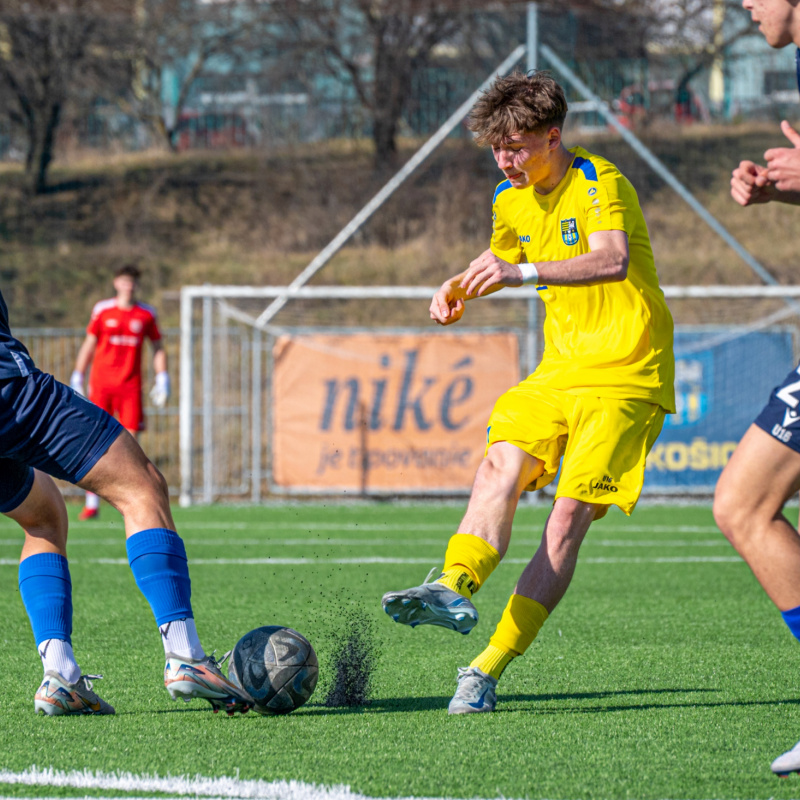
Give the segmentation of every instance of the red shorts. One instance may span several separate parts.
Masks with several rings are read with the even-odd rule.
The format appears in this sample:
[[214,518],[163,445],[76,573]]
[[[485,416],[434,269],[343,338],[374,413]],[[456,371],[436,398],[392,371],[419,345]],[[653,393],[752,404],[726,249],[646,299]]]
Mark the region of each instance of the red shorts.
[[130,431],[138,432],[145,430],[141,389],[136,387],[90,387],[88,399],[107,412],[118,419],[122,426]]

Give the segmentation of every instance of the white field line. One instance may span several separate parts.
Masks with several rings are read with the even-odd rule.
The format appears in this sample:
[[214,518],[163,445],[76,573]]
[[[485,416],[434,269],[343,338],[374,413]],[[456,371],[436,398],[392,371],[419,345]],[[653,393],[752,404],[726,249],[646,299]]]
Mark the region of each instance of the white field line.
[[[427,546],[444,547],[447,543],[447,538],[405,540],[401,539],[257,539],[196,539],[192,537],[184,537],[184,541],[192,548],[209,546],[242,547],[251,546],[268,547],[389,547],[406,548],[410,546]],[[587,539],[582,546],[584,549],[595,547],[644,548],[731,547],[721,535],[717,540],[595,540]],[[69,546],[120,546],[125,540],[121,537],[102,539],[68,539]],[[18,539],[0,539],[0,546],[18,547],[22,544],[23,538],[21,533]],[[513,543],[518,546],[539,546],[540,539],[513,539]]]
[[[239,565],[243,566],[266,565],[307,565],[311,566],[344,565],[435,565],[441,562],[434,558],[368,557],[339,558],[287,557],[190,559],[191,566],[214,565]],[[744,563],[739,556],[714,556],[636,557],[588,557],[579,559],[579,564],[648,564],[671,563]],[[129,566],[126,558],[96,558],[94,559],[70,559],[70,564],[87,564]],[[527,564],[531,560],[527,558],[504,558],[501,564]],[[0,559],[0,566],[18,566],[18,559]]]
[[[297,531],[327,531],[340,532],[355,531],[364,533],[429,532],[440,532],[443,536],[452,533],[453,525],[445,522],[434,524],[425,523],[409,524],[369,524],[324,522],[318,523],[262,522],[183,522],[179,527],[181,531],[193,531],[208,530],[224,532],[229,531],[262,531],[269,534]],[[626,525],[618,528],[609,526],[595,529],[599,534],[618,533],[671,533],[675,534],[710,533],[719,533],[718,528],[712,525],[704,526]],[[122,523],[100,523],[96,522],[70,522],[70,530],[96,531],[105,529],[122,532]],[[535,525],[520,522],[517,526],[518,530],[524,527],[541,527],[540,522]],[[15,524],[0,524],[0,529],[16,530]]]
[[[0,769],[0,784],[61,787],[65,788],[135,792],[137,800],[143,792],[156,792],[164,794],[175,797],[234,798],[243,800],[252,798],[260,800],[377,800],[352,791],[349,786],[325,786],[295,781],[283,781],[243,780],[237,777],[169,776],[161,777],[156,774],[138,775],[126,772],[58,771],[49,768],[43,769],[33,766],[20,773]],[[416,798],[413,800],[434,800],[431,798]],[[125,800],[134,800],[134,796],[128,796]]]

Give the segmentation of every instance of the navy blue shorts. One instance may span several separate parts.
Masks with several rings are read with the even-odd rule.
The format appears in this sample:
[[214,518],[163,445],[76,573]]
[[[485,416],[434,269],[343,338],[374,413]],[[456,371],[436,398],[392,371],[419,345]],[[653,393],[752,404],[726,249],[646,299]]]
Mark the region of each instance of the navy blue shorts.
[[111,416],[48,374],[35,370],[25,377],[0,380],[0,495],[0,512],[12,511],[27,497],[33,483],[33,467],[54,477],[73,483],[80,481],[97,462],[123,430],[122,426]]
[[800,367],[790,372],[783,382],[772,391],[768,402],[753,423],[779,441],[796,451],[800,453]]

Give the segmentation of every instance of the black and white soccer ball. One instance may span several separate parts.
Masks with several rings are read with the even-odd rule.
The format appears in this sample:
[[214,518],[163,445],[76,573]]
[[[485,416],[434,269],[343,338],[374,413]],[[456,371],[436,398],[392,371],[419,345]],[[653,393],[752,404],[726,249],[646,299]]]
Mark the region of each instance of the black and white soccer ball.
[[305,703],[311,696],[316,686],[318,677],[318,660],[311,643],[295,630],[281,626],[264,626],[246,633],[234,647],[229,669],[229,679],[252,696],[255,701],[254,710],[261,714],[288,714]]

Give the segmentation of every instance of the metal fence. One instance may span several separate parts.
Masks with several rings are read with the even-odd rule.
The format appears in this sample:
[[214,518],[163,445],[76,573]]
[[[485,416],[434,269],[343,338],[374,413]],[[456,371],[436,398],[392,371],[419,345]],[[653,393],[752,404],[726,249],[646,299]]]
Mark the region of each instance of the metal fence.
[[[433,291],[424,287],[310,287],[300,290],[265,331],[252,325],[260,309],[285,287],[207,287],[186,287],[182,298],[182,328],[163,331],[167,353],[176,391],[165,409],[146,408],[148,427],[139,438],[143,448],[167,478],[173,496],[179,493],[182,504],[222,502],[258,502],[287,492],[273,481],[273,355],[278,336],[322,332],[400,332],[399,322],[420,318],[420,304]],[[678,413],[670,417],[649,459],[645,491],[653,494],[708,495],[735,445],[764,402],[769,391],[797,362],[800,287],[716,287],[664,287],[676,324],[676,389]],[[531,372],[541,356],[541,311],[529,288],[492,296],[470,306],[469,329],[485,331],[506,330],[518,335],[521,375]],[[16,331],[40,368],[67,382],[85,331],[80,329],[29,328]],[[145,387],[152,385],[151,359],[145,359]],[[80,494],[78,489],[64,485],[66,494]]]
[[[152,360],[146,351],[143,361],[143,380],[145,407],[146,429],[139,435],[139,441],[145,451],[166,477],[172,494],[177,494],[179,472],[178,459],[178,423],[179,411],[177,395],[173,395],[165,408],[157,408],[149,404],[148,390],[153,384]],[[17,328],[13,334],[25,344],[39,369],[52,374],[60,381],[68,384],[80,345],[86,334],[84,329],[42,328]],[[169,370],[177,377],[179,336],[177,329],[167,329],[162,331],[164,346],[167,353]],[[62,491],[68,495],[79,495],[83,492],[76,487],[62,483]],[[177,379],[173,383],[177,390]]]

